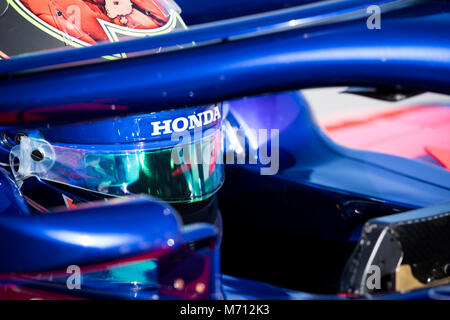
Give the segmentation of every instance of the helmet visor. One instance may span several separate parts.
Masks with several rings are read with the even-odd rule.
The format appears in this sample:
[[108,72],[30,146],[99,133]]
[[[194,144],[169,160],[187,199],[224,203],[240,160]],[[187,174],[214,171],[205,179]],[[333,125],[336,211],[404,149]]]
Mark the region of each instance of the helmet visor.
[[121,196],[132,194],[147,194],[158,197],[167,202],[193,202],[203,200],[214,194],[222,185],[224,177],[222,142],[222,128],[220,123],[200,134],[200,137],[191,139],[190,135],[179,135],[177,144],[164,148],[152,148],[142,144],[133,144],[129,146],[123,146],[118,150],[108,150],[108,145],[83,147],[52,144],[44,140],[27,137],[22,137],[19,145],[12,148],[10,155],[11,168],[16,179],[22,180],[30,176],[37,176],[44,179],[58,182],[110,195]]

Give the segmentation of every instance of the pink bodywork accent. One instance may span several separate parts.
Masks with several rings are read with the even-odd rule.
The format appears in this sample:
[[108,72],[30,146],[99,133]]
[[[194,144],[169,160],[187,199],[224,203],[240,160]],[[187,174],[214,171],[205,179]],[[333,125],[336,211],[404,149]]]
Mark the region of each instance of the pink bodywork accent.
[[404,108],[380,114],[363,119],[351,120],[335,124],[329,124],[324,126],[326,131],[330,137],[336,142],[347,147],[390,154],[408,158],[419,158],[430,155],[440,162],[444,167],[449,168],[450,164],[449,156],[450,152],[450,107],[446,106],[419,106]]

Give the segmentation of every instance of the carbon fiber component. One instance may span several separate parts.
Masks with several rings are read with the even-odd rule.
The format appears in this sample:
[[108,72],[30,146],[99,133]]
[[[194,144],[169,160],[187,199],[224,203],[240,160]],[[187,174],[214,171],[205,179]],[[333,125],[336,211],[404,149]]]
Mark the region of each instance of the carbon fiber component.
[[[367,294],[398,291],[407,291],[417,288],[445,283],[450,276],[450,201],[439,205],[375,219],[368,221],[364,226],[360,241],[345,268],[341,281],[341,291],[356,294]],[[380,278],[377,286],[375,275]]]

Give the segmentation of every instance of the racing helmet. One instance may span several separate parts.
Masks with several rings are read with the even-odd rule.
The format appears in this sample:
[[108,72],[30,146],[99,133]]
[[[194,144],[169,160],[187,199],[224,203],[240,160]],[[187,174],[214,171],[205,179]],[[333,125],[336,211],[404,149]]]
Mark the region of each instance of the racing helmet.
[[191,203],[204,200],[214,195],[223,183],[222,140],[222,107],[220,103],[201,107],[177,109],[92,122],[88,122],[66,125],[47,125],[43,128],[8,132],[7,136],[14,141],[8,140],[11,145],[9,157],[11,171],[16,181],[20,182],[32,176],[110,196],[125,196],[133,194],[149,194],[170,203]]
[[67,46],[79,47],[90,46],[105,41],[114,42],[130,38],[155,36],[187,28],[181,17],[181,8],[172,0],[34,0],[0,0],[0,59],[23,54]]
[[[216,223],[218,214],[215,194],[223,183],[222,144],[222,104],[204,106],[134,115],[105,120],[81,122],[73,124],[46,124],[39,128],[5,129],[0,143],[1,163],[9,162],[10,172],[20,186],[28,204],[38,212],[46,212],[62,205],[69,207],[75,206],[79,203],[137,194],[148,194],[170,203],[180,212],[185,223],[202,221]],[[13,56],[65,46],[81,47],[94,45],[103,41],[115,42],[135,37],[155,36],[177,30],[187,28],[181,17],[181,8],[171,0],[0,0],[0,57],[6,59]],[[127,58],[123,55],[109,58]]]

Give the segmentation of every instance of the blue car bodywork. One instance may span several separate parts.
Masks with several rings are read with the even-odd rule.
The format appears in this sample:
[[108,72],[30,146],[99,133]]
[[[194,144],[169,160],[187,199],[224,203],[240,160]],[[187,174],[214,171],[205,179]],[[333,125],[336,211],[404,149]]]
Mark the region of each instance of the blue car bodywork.
[[[224,252],[236,251],[226,243],[227,223],[270,232],[274,235],[313,237],[325,243],[342,242],[353,252],[366,225],[416,220],[418,213],[422,218],[445,215],[450,209],[450,172],[428,164],[388,155],[350,149],[337,145],[324,134],[316,123],[307,103],[297,89],[330,86],[387,86],[450,94],[450,3],[413,1],[329,1],[295,7],[305,1],[283,1],[287,9],[195,26],[187,30],[154,37],[70,50],[33,54],[2,61],[0,68],[0,124],[6,128],[38,126],[44,123],[92,119],[226,101],[230,125],[237,127],[279,129],[280,159],[277,175],[259,175],[262,165],[227,164],[227,181],[219,194],[225,221]],[[183,228],[172,207],[150,198],[141,198],[44,215],[30,214],[21,191],[3,169],[0,173],[1,192],[0,197],[0,277],[3,286],[10,284],[85,298],[152,298],[241,299],[347,299],[350,295],[322,294],[286,289],[256,281],[220,274],[217,232],[212,226],[201,224]],[[162,260],[158,268],[160,284],[131,291],[114,283],[106,288],[94,283],[85,291],[65,291],[63,282],[47,281],[50,276],[58,278],[65,267],[75,264],[89,268],[114,261],[119,265],[129,258]],[[391,293],[374,296],[383,299],[438,299],[450,297],[450,286],[442,285],[403,293]],[[382,13],[382,29],[368,30],[366,24],[368,5],[379,5]],[[184,253],[184,258],[168,263],[165,257],[186,249],[190,244],[205,241],[207,246]],[[142,54],[150,49],[194,42],[195,46],[157,54]],[[179,277],[188,277],[194,287],[181,294],[174,284]],[[137,57],[92,63],[87,60],[124,53]],[[186,19],[195,22],[208,22],[203,14],[188,9]],[[276,251],[280,242],[265,242],[260,252]],[[250,2],[245,12],[256,13],[264,7]],[[276,255],[272,264],[282,265],[290,260]],[[210,21],[232,17],[221,11],[222,15],[210,15]],[[278,9],[274,1],[262,1],[267,8]],[[212,12],[220,12],[218,2],[209,2],[216,10],[206,8]],[[249,241],[250,246],[242,245],[244,256],[255,242]],[[2,162],[7,162],[7,149],[1,154]],[[296,278],[295,268],[289,269],[290,278]],[[183,7],[191,8],[188,1],[179,1]],[[81,106],[90,112],[80,112],[75,106]],[[352,297],[371,298],[369,293]],[[200,282],[206,286],[206,290],[197,289]],[[27,183],[46,184],[36,179]],[[120,79],[128,74],[126,85]],[[437,212],[432,206],[442,203]],[[253,146],[247,136],[248,148]],[[340,267],[348,260],[344,257]],[[278,273],[285,269],[273,269]]]

